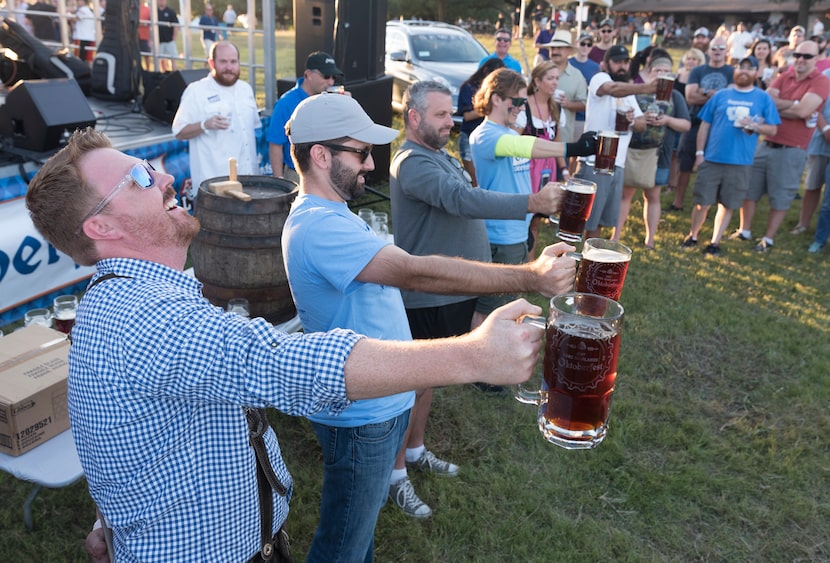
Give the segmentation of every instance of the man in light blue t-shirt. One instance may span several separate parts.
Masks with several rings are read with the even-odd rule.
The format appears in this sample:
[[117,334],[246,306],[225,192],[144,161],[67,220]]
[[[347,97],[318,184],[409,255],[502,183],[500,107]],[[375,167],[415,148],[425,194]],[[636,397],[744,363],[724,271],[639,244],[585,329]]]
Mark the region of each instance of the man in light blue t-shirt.
[[[501,269],[485,263],[440,256],[412,256],[375,233],[347,207],[347,202],[364,193],[364,175],[375,168],[371,153],[373,144],[389,144],[398,131],[374,123],[355,100],[347,96],[324,94],[308,98],[298,106],[287,125],[293,159],[300,176],[300,189],[285,225],[282,240],[287,276],[302,324],[307,332],[346,328],[382,340],[407,341],[412,339],[399,288],[445,294],[476,294],[534,291],[550,294],[568,291],[574,275],[573,260],[561,256],[569,247],[564,244],[548,248],[534,264]],[[389,486],[396,458],[402,446],[415,393],[404,393],[382,398],[355,402],[338,415],[323,413],[309,416],[324,453],[324,474],[320,520],[306,561],[364,561],[372,558],[374,528],[379,510],[388,496],[410,517],[427,518],[432,511],[417,497],[404,469],[402,478]],[[448,477],[457,474],[458,467],[436,457],[422,446],[419,458],[406,465]]]
[[504,63],[506,67],[522,75],[522,68],[519,61],[510,56],[508,53],[512,40],[510,31],[502,28],[497,31],[495,35],[496,47],[495,52],[482,58],[479,62],[479,68],[486,60],[493,58],[500,58]]
[[[575,144],[556,142],[533,136],[521,136],[512,128],[518,114],[523,111],[527,100],[527,84],[522,76],[504,67],[492,73],[485,79],[474,100],[475,109],[486,118],[470,137],[473,159],[480,188],[514,194],[532,194],[530,175],[530,158],[543,158],[593,155],[595,148],[594,132],[585,133]],[[522,264],[528,260],[528,229],[532,214],[527,214],[523,220],[485,220],[493,262],[504,264]],[[473,323],[476,327],[492,310],[516,297],[508,294],[479,297]]]

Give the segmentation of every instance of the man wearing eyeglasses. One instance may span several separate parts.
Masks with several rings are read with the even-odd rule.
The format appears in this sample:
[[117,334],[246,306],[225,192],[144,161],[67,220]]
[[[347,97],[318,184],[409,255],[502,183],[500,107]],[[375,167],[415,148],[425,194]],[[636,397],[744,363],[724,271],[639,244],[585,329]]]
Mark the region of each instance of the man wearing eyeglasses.
[[602,64],[607,50],[614,44],[615,34],[614,30],[615,26],[615,21],[611,18],[607,18],[600,23],[597,37],[598,41],[594,45],[588,55],[590,59],[598,64]]
[[692,68],[687,82],[685,93],[692,124],[691,129],[681,137],[678,153],[679,161],[679,174],[673,202],[663,211],[668,212],[678,212],[683,210],[685,195],[695,163],[697,148],[697,134],[700,124],[700,120],[697,116],[703,106],[718,91],[733,83],[734,68],[726,64],[727,50],[727,40],[722,36],[717,36],[710,42],[708,63]]
[[261,126],[258,109],[252,88],[246,81],[239,81],[240,70],[239,53],[235,44],[223,41],[212,44],[208,61],[211,71],[209,75],[188,85],[183,94],[172,124],[172,131],[178,140],[188,140],[191,181],[191,189],[187,194],[191,201],[197,197],[199,187],[203,181],[211,178],[228,175],[228,158],[237,158],[239,174],[257,174],[259,170],[256,146],[256,135]]
[[[830,91],[830,80],[815,68],[819,45],[812,41],[804,41],[797,46],[793,54],[794,62],[791,69],[777,77],[766,91],[773,99],[781,117],[781,122],[775,135],[767,137],[756,149],[749,190],[741,208],[739,230],[729,238],[751,241],[751,227],[757,203],[764,195],[768,196],[770,207],[765,233],[753,249],[758,252],[767,252],[773,248],[775,235],[798,191],[807,157],[807,148],[818,121],[818,113],[827,99]],[[810,199],[805,198],[804,205],[818,205],[818,193],[808,192]],[[793,235],[806,231],[806,225],[802,229],[795,227]]]
[[334,58],[325,52],[319,51],[312,53],[307,57],[303,74],[297,81],[295,86],[281,96],[274,106],[267,135],[267,139],[269,143],[269,154],[273,177],[284,178],[297,182],[299,178],[290,155],[290,142],[285,132],[285,125],[296,108],[301,102],[310,96],[316,95],[325,91],[342,77],[343,73],[336,65]]
[[[583,75],[586,85],[586,101],[587,99],[587,85],[596,73],[600,72],[600,65],[589,58],[589,54],[594,44],[593,36],[587,32],[583,32],[579,37],[575,55],[569,59],[569,63],[578,70]],[[585,129],[585,113],[584,108],[580,111],[576,111],[574,118],[574,127],[573,138],[577,138],[581,136]],[[575,170],[576,161],[574,160],[572,164]]]
[[[441,256],[413,256],[377,234],[348,208],[348,202],[364,193],[365,174],[373,170],[372,145],[390,143],[399,132],[374,123],[356,101],[346,96],[324,94],[307,99],[298,106],[287,126],[292,155],[300,175],[300,190],[283,229],[282,246],[289,283],[304,329],[312,332],[344,327],[383,340],[411,341],[412,337],[400,289],[459,295],[535,289],[549,295],[568,290],[575,274],[573,261],[562,254],[572,247],[561,245],[547,248],[540,259],[529,265],[503,268],[484,263]],[[372,560],[374,529],[378,513],[388,496],[411,517],[427,518],[432,510],[417,498],[403,468],[403,477],[390,485],[394,465],[404,442],[404,433],[410,422],[415,393],[403,393],[381,399],[355,402],[340,413],[322,412],[309,417],[324,454],[324,475],[319,524],[306,561],[313,562]],[[410,466],[439,475],[454,476],[459,467],[438,458],[421,445],[418,459],[411,460]],[[447,110],[448,127],[452,127],[450,106]]]
[[511,35],[509,30],[502,28],[497,31],[495,35],[495,40],[496,44],[494,53],[484,57],[480,60],[478,66],[480,67],[486,60],[497,57],[503,61],[506,67],[522,75],[522,69],[521,64],[508,53],[512,40]]
[[[115,561],[199,562],[207,560],[289,562],[284,531],[293,485],[273,430],[264,425],[259,449],[272,471],[270,494],[258,493],[258,464],[246,412],[272,406],[297,417],[325,410],[336,413],[369,398],[406,393],[416,388],[480,380],[508,384],[527,380],[538,361],[542,331],[515,321],[523,314],[539,315],[542,309],[521,301],[496,313],[483,329],[465,337],[427,343],[379,341],[343,329],[322,334],[284,334],[260,317],[250,320],[212,305],[201,295],[201,283],[183,272],[189,244],[200,230],[198,220],[176,204],[172,175],[152,170],[146,163],[116,150],[102,133],[88,129],[74,133],[64,148],[46,162],[29,184],[25,202],[35,226],[51,244],[82,265],[96,265],[97,272],[79,307],[69,355],[68,405],[74,439],[92,499],[111,526]],[[559,290],[574,274],[570,259],[561,259],[563,282],[545,284],[545,291]],[[91,550],[104,534],[100,528],[90,534],[87,545]],[[363,154],[346,154],[357,168]],[[376,434],[396,430],[377,427]]]

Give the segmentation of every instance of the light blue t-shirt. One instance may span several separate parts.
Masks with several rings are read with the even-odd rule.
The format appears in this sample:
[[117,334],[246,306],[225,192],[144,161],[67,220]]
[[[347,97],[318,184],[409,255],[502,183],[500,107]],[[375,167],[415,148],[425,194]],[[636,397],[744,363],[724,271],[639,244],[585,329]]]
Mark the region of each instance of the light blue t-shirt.
[[[521,65],[518,60],[512,57],[508,53],[503,60],[505,67],[518,73],[521,74],[523,73]],[[490,59],[496,58],[498,55],[495,53],[489,55],[482,58],[479,62],[478,66],[480,67],[486,61]]]
[[733,126],[741,111],[747,112],[748,116],[762,116],[765,124],[780,125],[781,121],[772,96],[755,86],[750,92],[741,92],[733,88],[726,88],[718,91],[703,107],[697,115],[700,119],[711,124],[710,130],[705,148],[705,160],[713,163],[736,165],[753,165],[755,151],[758,141],[758,134],[747,134],[742,128]]
[[[816,128],[810,141],[808,147],[808,155],[813,156],[823,156],[830,157],[830,143],[824,140],[824,136],[820,128]],[[830,124],[830,103],[825,103],[822,110],[825,120]],[[821,72],[830,79],[830,68]]]
[[[506,193],[528,195],[532,193],[530,177],[530,159],[521,157],[496,156],[495,151],[498,140],[505,135],[519,135],[516,131],[486,119],[470,136],[470,144],[478,182],[481,188]],[[527,240],[529,224],[533,214],[527,214],[525,220],[485,220],[490,244],[504,245],[521,243]]]
[[[348,209],[347,205],[302,193],[295,199],[283,230],[282,243],[285,266],[291,290],[305,332],[316,332],[339,328],[347,328],[370,337],[386,340],[410,341],[412,337],[399,288],[357,281],[356,277],[382,248],[390,243],[376,236],[367,224]],[[407,392],[383,398],[355,401],[338,416],[322,413],[307,417],[313,421],[336,427],[353,427],[386,421],[403,413],[413,405],[415,392]]]

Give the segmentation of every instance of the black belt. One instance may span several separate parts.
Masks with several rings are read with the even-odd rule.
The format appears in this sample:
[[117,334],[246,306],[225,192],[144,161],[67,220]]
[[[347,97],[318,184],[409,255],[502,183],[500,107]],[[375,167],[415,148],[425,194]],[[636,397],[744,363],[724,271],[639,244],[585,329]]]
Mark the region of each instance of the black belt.
[[792,148],[790,146],[766,140],[767,141],[764,141],[767,147],[775,149],[782,148]]

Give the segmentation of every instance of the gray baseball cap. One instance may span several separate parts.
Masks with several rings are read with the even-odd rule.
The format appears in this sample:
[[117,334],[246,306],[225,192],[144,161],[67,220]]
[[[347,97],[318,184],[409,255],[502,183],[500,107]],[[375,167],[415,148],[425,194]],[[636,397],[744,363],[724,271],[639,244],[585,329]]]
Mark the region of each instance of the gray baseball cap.
[[398,136],[399,131],[373,122],[356,100],[347,95],[332,93],[324,93],[307,98],[297,106],[286,126],[287,135],[292,144],[312,143],[347,137],[366,143],[376,145],[388,144]]

